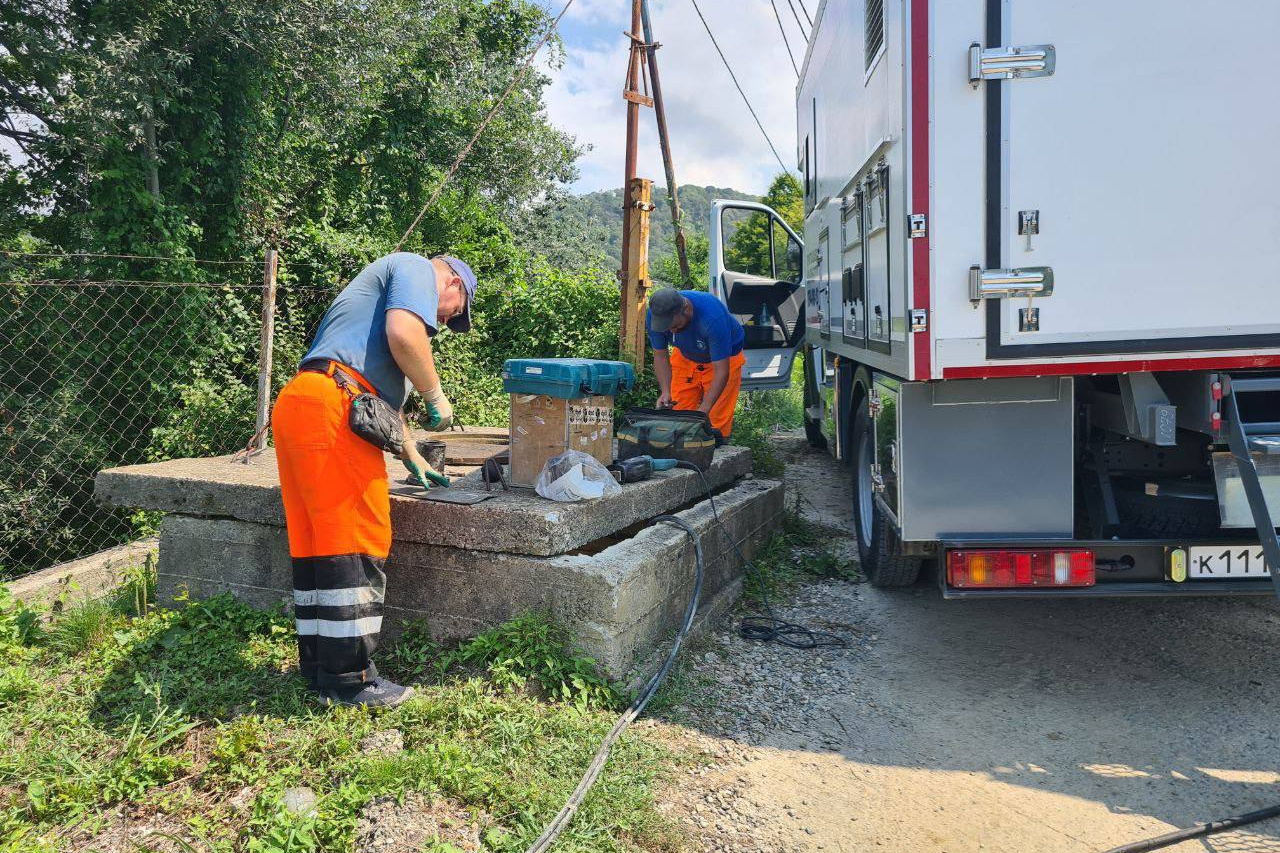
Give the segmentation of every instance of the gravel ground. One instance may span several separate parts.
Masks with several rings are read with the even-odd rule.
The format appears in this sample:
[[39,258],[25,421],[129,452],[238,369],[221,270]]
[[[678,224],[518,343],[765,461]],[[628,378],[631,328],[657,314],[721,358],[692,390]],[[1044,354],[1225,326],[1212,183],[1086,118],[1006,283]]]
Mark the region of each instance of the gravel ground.
[[[932,584],[891,592],[845,581],[804,584],[779,610],[783,617],[846,636],[849,648],[809,652],[747,642],[737,637],[734,617],[693,650],[684,670],[682,703],[653,725],[703,756],[703,762],[671,788],[663,807],[686,823],[698,851],[796,851],[1097,851],[1190,824],[1280,803],[1280,741],[1273,720],[1280,705],[1280,677],[1272,651],[1280,647],[1280,612],[1270,599],[1241,599],[943,602]],[[841,530],[852,530],[847,479],[825,454],[800,453],[789,463],[786,477],[812,521]],[[1167,849],[1247,853],[1280,850],[1280,820]],[[831,547],[847,555],[853,546],[847,537],[833,533]]]

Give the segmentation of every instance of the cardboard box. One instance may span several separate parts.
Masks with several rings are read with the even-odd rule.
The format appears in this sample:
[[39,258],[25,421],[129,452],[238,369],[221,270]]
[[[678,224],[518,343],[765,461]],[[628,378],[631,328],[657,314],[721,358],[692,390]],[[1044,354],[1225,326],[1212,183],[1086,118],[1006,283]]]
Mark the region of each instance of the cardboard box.
[[567,399],[531,394],[512,394],[510,416],[510,480],[513,485],[532,486],[548,460],[570,449],[587,453],[605,465],[613,462],[614,416],[614,397],[604,395]]

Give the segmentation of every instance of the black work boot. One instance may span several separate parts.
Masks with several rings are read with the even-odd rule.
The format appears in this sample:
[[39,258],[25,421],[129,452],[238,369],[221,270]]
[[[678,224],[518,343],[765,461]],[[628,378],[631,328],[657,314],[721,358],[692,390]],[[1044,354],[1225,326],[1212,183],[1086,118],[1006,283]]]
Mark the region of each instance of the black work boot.
[[362,707],[374,709],[395,707],[415,695],[411,687],[400,686],[384,678],[377,678],[366,684],[343,688],[328,687],[320,689],[320,699],[323,704]]

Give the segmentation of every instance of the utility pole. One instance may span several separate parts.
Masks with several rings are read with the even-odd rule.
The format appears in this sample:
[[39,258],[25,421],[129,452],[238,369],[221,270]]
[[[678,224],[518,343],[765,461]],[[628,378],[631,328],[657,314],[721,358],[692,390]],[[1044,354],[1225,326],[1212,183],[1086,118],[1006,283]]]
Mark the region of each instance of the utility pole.
[[656,54],[659,45],[654,39],[649,12],[648,0],[641,0],[644,38],[646,43],[649,73],[660,145],[663,158],[668,197],[674,227],[675,243],[681,278],[681,286],[686,285],[690,276],[686,250],[685,236],[682,227],[677,185],[671,151]]
[[623,237],[621,249],[620,352],[641,373],[644,367],[644,315],[647,303],[648,277],[648,212],[653,207],[649,200],[651,183],[646,180],[636,178],[639,114],[639,106],[653,106],[654,100],[641,92],[641,85],[647,85],[641,69],[646,62],[645,42],[642,37],[642,0],[632,0],[629,59],[623,96],[627,103],[625,174],[623,189]]

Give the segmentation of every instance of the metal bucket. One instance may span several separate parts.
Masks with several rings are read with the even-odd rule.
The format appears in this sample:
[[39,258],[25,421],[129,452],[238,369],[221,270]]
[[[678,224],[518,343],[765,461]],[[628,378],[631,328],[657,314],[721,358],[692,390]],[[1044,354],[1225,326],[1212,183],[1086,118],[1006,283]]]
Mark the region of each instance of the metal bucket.
[[446,445],[444,441],[428,439],[416,441],[416,448],[430,466],[438,472],[443,473],[446,459]]

